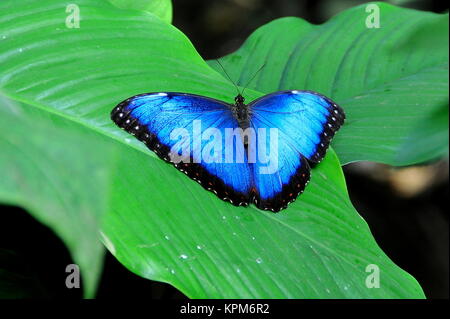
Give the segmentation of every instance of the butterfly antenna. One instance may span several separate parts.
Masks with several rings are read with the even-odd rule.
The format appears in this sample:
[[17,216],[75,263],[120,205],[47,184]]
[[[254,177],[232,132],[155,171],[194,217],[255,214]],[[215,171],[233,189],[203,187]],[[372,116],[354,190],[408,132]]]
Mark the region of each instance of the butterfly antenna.
[[216,59],[215,61],[219,64],[222,69],[229,80],[235,87],[239,95],[240,93],[241,95],[241,93],[237,85],[236,84],[231,78],[228,74],[223,66],[220,62],[220,61]]
[[242,93],[243,94],[248,85],[251,83],[256,76],[263,68],[266,64],[265,62],[255,73],[252,78],[248,81],[246,85],[245,85],[243,90]]

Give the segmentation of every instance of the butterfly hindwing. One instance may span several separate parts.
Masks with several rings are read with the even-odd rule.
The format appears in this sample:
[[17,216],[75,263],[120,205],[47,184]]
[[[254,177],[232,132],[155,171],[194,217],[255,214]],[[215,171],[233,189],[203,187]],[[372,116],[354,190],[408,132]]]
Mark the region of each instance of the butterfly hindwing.
[[[213,192],[222,199],[230,202],[235,205],[248,205],[251,185],[250,170],[245,158],[243,163],[226,162],[224,148],[227,142],[225,128],[235,128],[239,125],[233,117],[229,107],[226,103],[205,97],[190,94],[178,93],[149,93],[135,96],[128,99],[119,104],[112,112],[111,117],[116,124],[135,136],[144,143],[161,158],[171,163],[178,169],[201,184],[204,188]],[[181,148],[186,146],[189,151],[189,155],[181,161],[173,161],[170,155],[176,143],[181,147],[178,154],[182,155]],[[185,129],[190,138],[184,139],[176,134],[171,137],[175,129]],[[238,151],[244,149],[240,139],[233,139],[233,147]],[[210,133],[211,138],[205,139],[211,129],[216,129],[220,134],[218,138]]]
[[[287,205],[296,199],[299,194],[303,192],[310,178],[310,168],[307,160],[287,143],[283,142],[282,137],[278,136],[278,138],[271,141],[270,138],[265,139],[267,159],[263,161],[263,157],[258,157],[255,163],[251,164],[255,191],[254,202],[257,207],[264,210],[270,210],[276,212],[287,207]],[[253,119],[252,124],[256,129],[267,128],[265,125],[256,119]],[[272,149],[269,148],[272,143]]]

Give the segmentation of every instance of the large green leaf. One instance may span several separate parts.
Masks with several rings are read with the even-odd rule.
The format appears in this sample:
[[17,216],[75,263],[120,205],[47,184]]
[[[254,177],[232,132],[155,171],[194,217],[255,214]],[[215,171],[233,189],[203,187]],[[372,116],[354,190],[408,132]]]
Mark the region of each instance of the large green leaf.
[[[9,157],[0,157],[0,167],[5,168],[1,197],[6,199],[19,195],[23,198],[14,202],[27,208],[45,223],[52,225],[63,239],[72,234],[85,242],[84,249],[88,252],[96,242],[92,236],[95,217],[102,216],[102,239],[110,251],[131,270],[144,277],[171,283],[190,297],[257,297],[275,298],[288,297],[317,298],[411,298],[423,296],[415,281],[391,262],[376,245],[365,222],[359,217],[349,201],[340,165],[333,151],[314,171],[314,177],[306,192],[287,210],[277,215],[252,208],[236,208],[220,200],[180,173],[145,151],[133,149],[126,143],[116,141],[90,128],[65,118],[39,106],[9,103],[7,108],[1,109],[2,133],[1,147]],[[382,288],[370,289],[365,286],[366,268],[368,264],[377,264],[382,271]],[[78,247],[69,239],[66,244],[73,249]],[[84,273],[93,269],[83,265]],[[104,198],[109,199],[107,204],[100,205]],[[83,208],[92,216],[83,216]],[[74,149],[67,145],[78,145]]]
[[[286,210],[276,215],[253,208],[237,208],[222,201],[164,162],[110,122],[108,114],[114,105],[125,97],[148,91],[186,91],[229,101],[233,97],[234,87],[204,62],[181,32],[150,14],[116,9],[106,2],[77,1],[84,13],[82,28],[67,30],[64,26],[64,6],[57,1],[26,1],[24,6],[11,5],[12,1],[0,2],[0,10],[9,14],[0,18],[0,33],[2,70],[0,84],[7,101],[2,106],[1,144],[0,173],[6,180],[0,183],[0,200],[24,206],[35,216],[54,229],[69,246],[85,277],[92,271],[89,283],[95,285],[95,266],[81,260],[101,260],[94,234],[99,222],[103,243],[128,268],[141,276],[170,283],[191,297],[399,298],[422,298],[423,293],[417,282],[389,260],[376,244],[367,226],[350,204],[338,158],[331,149],[324,161],[313,170],[311,182],[302,196]],[[381,270],[381,287],[369,289],[365,284],[368,264],[376,264]],[[249,89],[246,95],[251,99],[262,94]]]
[[[114,187],[122,196],[113,199],[113,213],[105,216],[104,227],[105,241],[115,256],[137,274],[171,283],[190,297],[199,298],[402,298],[414,298],[423,296],[419,287],[412,278],[393,265],[375,243],[366,224],[358,215],[349,201],[338,160],[332,151],[320,166],[314,170],[311,184],[301,198],[287,210],[279,214],[260,211],[254,208],[236,208],[216,199],[214,195],[203,191],[201,187],[173,170],[166,169],[161,161],[154,161],[150,164],[147,157],[133,151],[128,156],[128,165],[122,167],[122,175],[117,176]],[[383,271],[383,286],[379,289],[369,289],[365,286],[366,268],[368,264],[377,264]],[[172,191],[169,203],[167,199],[169,190],[148,189],[150,184],[163,188],[169,179],[176,187],[176,192]],[[152,165],[150,170],[139,170],[144,166]]]
[[[347,115],[347,121],[332,144],[343,163],[364,160],[376,161],[396,165],[408,165],[432,159],[448,150],[448,141],[445,137],[449,126],[434,127],[442,134],[435,134],[431,147],[441,152],[424,152],[421,144],[410,144],[408,154],[401,151],[405,143],[410,143],[409,136],[414,129],[415,137],[425,140],[429,133],[419,122],[427,121],[437,106],[448,105],[448,16],[399,8],[379,2],[381,28],[366,28],[366,19],[371,13],[365,12],[366,5],[362,5],[343,12],[322,25],[312,25],[298,18],[286,18],[276,20],[256,30],[238,51],[221,59],[222,64],[230,75],[240,85],[245,85],[261,65],[266,65],[248,86],[264,93],[287,89],[304,89],[317,91],[332,98],[343,107]],[[221,72],[221,69],[215,61],[210,61],[210,65]],[[416,156],[417,152],[425,156]]]

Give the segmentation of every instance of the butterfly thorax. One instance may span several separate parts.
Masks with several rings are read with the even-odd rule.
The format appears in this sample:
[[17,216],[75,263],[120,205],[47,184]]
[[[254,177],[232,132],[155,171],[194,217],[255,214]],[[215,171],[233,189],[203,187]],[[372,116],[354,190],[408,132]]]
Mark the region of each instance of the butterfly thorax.
[[245,100],[243,96],[239,93],[235,98],[235,103],[232,109],[233,114],[237,120],[240,128],[245,129],[249,127],[249,111],[247,105],[244,104]]

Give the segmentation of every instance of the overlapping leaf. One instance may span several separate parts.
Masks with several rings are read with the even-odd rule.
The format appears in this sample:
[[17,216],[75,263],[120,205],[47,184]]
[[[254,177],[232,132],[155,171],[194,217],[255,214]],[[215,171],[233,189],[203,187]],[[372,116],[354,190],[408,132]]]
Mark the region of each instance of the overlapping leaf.
[[[233,79],[237,79],[238,84],[245,85],[261,65],[265,66],[248,87],[266,93],[288,89],[304,89],[316,91],[330,97],[343,107],[347,115],[347,122],[333,143],[334,148],[343,164],[360,160],[376,161],[394,165],[408,165],[437,158],[448,149],[448,126],[436,126],[434,130],[439,132],[432,141],[432,147],[440,151],[424,152],[421,144],[416,144],[407,137],[413,134],[417,138],[425,140],[429,133],[419,122],[427,121],[436,108],[443,105],[448,108],[448,15],[443,15],[399,8],[379,2],[380,28],[369,28],[365,21],[369,18],[369,23],[374,13],[366,10],[367,5],[361,5],[346,11],[321,25],[312,25],[299,18],[278,19],[260,28],[252,34],[238,51],[221,59],[222,64]],[[211,60],[210,65],[218,70],[222,71],[215,62]],[[408,142],[408,155],[401,151]]]

